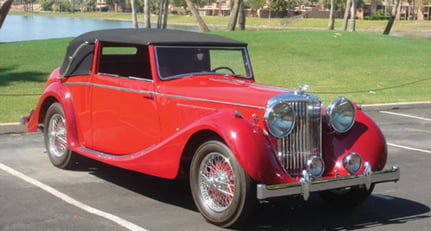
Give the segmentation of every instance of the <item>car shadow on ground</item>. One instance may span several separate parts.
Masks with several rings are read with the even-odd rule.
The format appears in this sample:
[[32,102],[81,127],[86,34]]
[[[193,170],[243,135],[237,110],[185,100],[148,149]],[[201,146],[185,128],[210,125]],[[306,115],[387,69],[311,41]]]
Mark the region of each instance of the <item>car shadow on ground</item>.
[[[317,194],[312,194],[309,200],[306,202],[299,197],[279,199],[266,202],[259,203],[253,215],[239,230],[351,230],[367,228],[377,228],[384,225],[406,223],[413,220],[428,219],[430,218],[429,214],[430,208],[423,204],[410,200],[382,195],[378,194],[374,194],[362,204],[352,209],[347,210],[339,209],[332,207],[320,199]],[[79,171],[87,171],[91,174],[119,186],[155,200],[175,206],[194,211],[197,211],[192,198],[187,178],[185,177],[173,180],[162,179],[131,171],[126,170],[90,160],[84,160],[80,165]]]

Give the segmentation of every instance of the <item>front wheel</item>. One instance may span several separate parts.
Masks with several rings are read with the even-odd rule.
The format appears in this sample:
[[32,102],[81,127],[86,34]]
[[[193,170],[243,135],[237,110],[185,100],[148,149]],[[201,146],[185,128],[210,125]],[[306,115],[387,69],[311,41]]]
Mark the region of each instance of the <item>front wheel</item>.
[[252,210],[255,204],[255,189],[253,190],[253,181],[244,171],[237,161],[231,150],[222,142],[213,140],[203,143],[196,151],[191,164],[190,173],[190,185],[194,201],[198,209],[206,220],[218,226],[227,227],[235,226],[245,219]]
[[334,207],[346,209],[351,208],[360,204],[368,198],[372,192],[374,188],[374,184],[368,189],[363,185],[344,188],[324,191],[320,192],[321,198],[331,205],[336,206]]
[[63,110],[59,103],[54,103],[48,108],[45,121],[44,136],[45,144],[49,158],[52,164],[57,167],[64,169],[68,169],[72,168],[75,163],[76,154],[69,150],[67,146],[67,129],[66,122]]

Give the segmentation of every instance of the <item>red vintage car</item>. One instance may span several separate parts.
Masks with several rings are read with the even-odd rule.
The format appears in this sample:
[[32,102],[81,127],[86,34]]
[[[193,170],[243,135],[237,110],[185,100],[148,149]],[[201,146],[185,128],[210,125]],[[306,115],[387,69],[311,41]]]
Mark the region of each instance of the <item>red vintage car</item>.
[[114,29],[90,32],[77,37],[70,42],[63,64],[52,72],[37,106],[28,119],[28,130],[32,132],[42,128],[49,157],[53,165],[65,169],[74,167],[77,154],[115,166],[147,174],[170,179],[183,175],[189,176],[191,190],[196,206],[206,220],[214,224],[225,227],[236,225],[245,219],[257,201],[277,197],[301,195],[306,201],[311,192],[319,192],[323,199],[337,206],[350,207],[359,203],[368,197],[377,183],[399,181],[399,166],[394,166],[384,169],[387,157],[386,139],[373,120],[356,104],[341,96],[324,108],[319,97],[309,93],[302,87],[293,90],[267,86],[255,83],[246,43],[214,35],[172,30],[142,29]]

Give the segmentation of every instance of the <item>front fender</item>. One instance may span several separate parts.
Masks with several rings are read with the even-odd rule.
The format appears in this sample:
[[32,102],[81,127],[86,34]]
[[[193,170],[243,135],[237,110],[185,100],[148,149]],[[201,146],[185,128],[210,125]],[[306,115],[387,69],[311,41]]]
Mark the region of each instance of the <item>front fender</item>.
[[[342,134],[337,134],[333,132],[327,134],[323,134],[323,156],[326,166],[325,174],[332,175],[339,175],[344,176],[348,174],[342,165],[343,159],[349,152],[356,152],[362,157],[363,163],[367,162],[370,164],[373,171],[378,171],[383,169],[386,163],[387,157],[387,149],[385,137],[375,122],[365,113],[362,110],[358,109],[356,115],[356,120],[355,124],[349,132]],[[364,169],[363,165],[359,173],[361,173]],[[330,129],[324,127],[324,131]]]
[[56,102],[60,103],[63,109],[65,118],[67,122],[66,124],[68,133],[67,132],[68,146],[69,149],[74,150],[79,144],[78,140],[76,124],[76,120],[75,116],[73,103],[71,95],[67,87],[60,81],[51,82],[45,89],[39,100],[38,104],[31,116],[29,121],[27,125],[27,130],[31,132],[35,132],[39,126],[44,124],[47,111],[49,107],[52,103]]
[[263,130],[256,124],[238,114],[235,110],[220,110],[198,121],[200,124],[204,125],[205,129],[212,130],[221,136],[232,151],[239,163],[247,174],[257,182],[268,184],[276,184],[290,182],[294,180],[286,174],[276,158],[273,147],[267,135],[265,135]]

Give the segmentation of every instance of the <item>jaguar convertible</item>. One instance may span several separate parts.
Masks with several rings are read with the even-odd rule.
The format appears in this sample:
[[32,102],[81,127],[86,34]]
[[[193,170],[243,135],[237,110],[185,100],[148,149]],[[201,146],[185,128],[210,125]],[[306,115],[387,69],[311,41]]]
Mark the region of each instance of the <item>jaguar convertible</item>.
[[115,166],[163,178],[171,179],[188,175],[193,198],[197,208],[207,221],[223,227],[238,225],[246,219],[258,201],[281,197],[299,196],[306,200],[314,192],[335,206],[349,207],[357,205],[368,197],[377,183],[398,181],[400,172],[398,165],[385,167],[387,156],[387,148],[385,138],[375,122],[355,103],[344,97],[339,97],[324,107],[320,97],[307,92],[306,86],[290,89],[268,86],[256,83],[246,43],[211,34],[169,30],[147,29],[112,29],[89,32],[79,36],[69,43],[63,64],[51,73],[38,103],[27,120],[28,130],[32,132],[42,129],[49,158],[54,166],[64,169],[75,168],[76,157],[80,155]]

